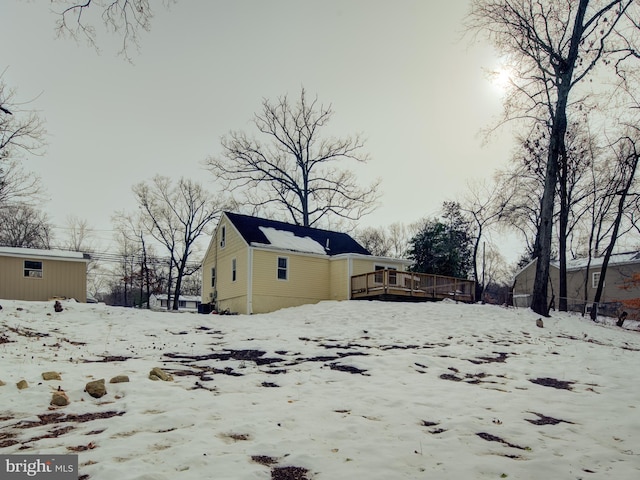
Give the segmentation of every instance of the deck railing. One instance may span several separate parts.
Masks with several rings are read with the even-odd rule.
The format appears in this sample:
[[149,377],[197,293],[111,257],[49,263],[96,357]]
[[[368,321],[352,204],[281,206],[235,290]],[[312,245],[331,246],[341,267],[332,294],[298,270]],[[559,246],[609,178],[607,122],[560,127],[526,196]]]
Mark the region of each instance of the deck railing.
[[447,276],[389,270],[378,270],[378,271],[357,275],[351,277],[351,299],[389,296],[400,297],[400,296],[419,297],[426,299],[441,299],[448,298],[468,302],[474,302],[475,286],[475,281]]

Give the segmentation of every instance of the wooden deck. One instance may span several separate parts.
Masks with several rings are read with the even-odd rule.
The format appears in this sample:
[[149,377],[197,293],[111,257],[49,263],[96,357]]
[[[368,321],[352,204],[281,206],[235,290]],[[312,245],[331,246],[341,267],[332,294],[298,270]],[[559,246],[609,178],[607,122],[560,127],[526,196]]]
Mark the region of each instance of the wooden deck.
[[465,302],[474,302],[475,288],[475,281],[445,276],[389,270],[381,270],[351,277],[351,299],[371,299],[409,301],[421,301],[449,299]]

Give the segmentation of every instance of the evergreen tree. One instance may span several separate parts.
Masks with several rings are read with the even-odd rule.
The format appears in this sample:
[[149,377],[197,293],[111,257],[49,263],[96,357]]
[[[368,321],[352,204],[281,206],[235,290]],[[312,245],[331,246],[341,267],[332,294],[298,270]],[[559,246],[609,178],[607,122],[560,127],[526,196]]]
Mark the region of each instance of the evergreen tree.
[[445,202],[443,206],[443,215],[441,219],[436,218],[425,221],[424,225],[410,241],[409,258],[415,262],[411,270],[417,272],[466,278],[471,270],[472,260],[472,238],[469,231],[469,225],[461,213],[459,205],[454,202]]

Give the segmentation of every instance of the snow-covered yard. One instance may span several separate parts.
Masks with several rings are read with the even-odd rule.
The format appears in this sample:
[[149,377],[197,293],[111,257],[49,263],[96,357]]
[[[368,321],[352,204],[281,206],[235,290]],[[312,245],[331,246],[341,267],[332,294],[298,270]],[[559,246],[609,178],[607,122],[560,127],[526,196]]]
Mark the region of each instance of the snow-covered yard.
[[[555,314],[539,329],[532,311],[446,302],[418,304],[366,302],[328,302],[254,316],[227,316],[163,313],[63,302],[64,311],[55,313],[52,303],[0,301],[0,401],[0,454],[78,454],[81,479],[109,480],[216,479],[334,480],[339,479],[640,479],[640,333],[591,322],[576,315]],[[106,395],[96,399],[84,391],[88,381],[106,378]],[[64,391],[71,402],[63,407],[49,406],[54,390]],[[173,381],[149,380],[149,372],[156,366],[173,375]],[[61,380],[43,380],[42,372],[59,372]],[[128,375],[130,382],[108,383],[116,375]],[[29,388],[15,387],[23,379]]]

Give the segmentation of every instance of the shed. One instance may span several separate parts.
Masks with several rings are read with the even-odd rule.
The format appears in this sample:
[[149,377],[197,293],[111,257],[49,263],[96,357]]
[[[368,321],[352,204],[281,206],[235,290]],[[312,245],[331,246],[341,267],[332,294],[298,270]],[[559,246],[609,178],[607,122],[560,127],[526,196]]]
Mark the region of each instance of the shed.
[[52,250],[11,247],[0,247],[0,298],[31,301],[44,301],[55,298],[72,298],[80,302],[87,302],[87,264],[90,260],[90,256],[84,253],[59,250]]

